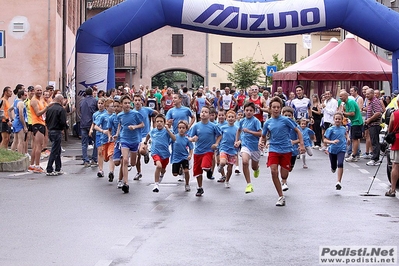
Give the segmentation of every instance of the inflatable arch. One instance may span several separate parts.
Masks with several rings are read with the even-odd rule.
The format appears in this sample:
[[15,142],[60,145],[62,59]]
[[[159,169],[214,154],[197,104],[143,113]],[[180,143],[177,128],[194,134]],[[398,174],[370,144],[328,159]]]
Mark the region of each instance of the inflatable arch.
[[78,102],[87,86],[97,84],[99,89],[107,90],[115,86],[114,58],[113,47],[121,45],[129,42],[167,25],[202,32],[242,37],[273,37],[299,34],[325,30],[340,27],[380,47],[393,52],[392,64],[393,70],[393,90],[398,89],[399,33],[399,14],[374,0],[282,0],[149,0],[125,0],[125,1],[97,15],[84,23],[78,30],[76,44],[76,83]]

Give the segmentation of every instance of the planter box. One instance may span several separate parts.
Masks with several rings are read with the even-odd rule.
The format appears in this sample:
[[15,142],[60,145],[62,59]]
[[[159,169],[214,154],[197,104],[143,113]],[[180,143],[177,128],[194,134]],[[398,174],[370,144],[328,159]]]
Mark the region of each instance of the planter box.
[[29,159],[28,157],[24,157],[14,162],[8,162],[0,163],[0,172],[20,172],[27,171],[29,164]]

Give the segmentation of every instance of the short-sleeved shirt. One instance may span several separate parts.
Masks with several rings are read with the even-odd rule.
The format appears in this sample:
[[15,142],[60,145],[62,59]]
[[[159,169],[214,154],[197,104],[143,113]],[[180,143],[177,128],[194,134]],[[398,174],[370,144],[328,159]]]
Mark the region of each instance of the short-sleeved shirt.
[[269,148],[269,152],[282,153],[286,153],[291,152],[292,148],[291,141],[289,137],[290,136],[290,132],[299,126],[291,119],[281,115],[277,118],[273,118],[273,117],[265,122],[262,133],[262,136],[266,136],[267,133],[270,132]]
[[[97,121],[96,125],[100,127],[100,128],[104,130],[108,130],[109,120],[112,115],[113,114],[109,114],[106,110],[104,113],[97,118],[96,123]],[[100,133],[100,141],[103,145],[104,144],[108,142],[108,135],[98,132]]]
[[258,151],[259,149],[258,145],[259,141],[259,137],[256,136],[250,133],[247,133],[243,131],[244,128],[248,129],[252,131],[259,131],[262,129],[261,126],[261,122],[254,116],[248,119],[246,117],[239,121],[239,128],[241,131],[241,143],[243,147],[247,147],[250,151]]
[[193,115],[190,109],[184,106],[182,106],[178,108],[176,107],[174,107],[167,112],[166,116],[166,120],[173,119],[173,132],[178,132],[178,122],[182,120],[187,122],[188,124],[190,120],[190,119]]
[[[189,141],[187,136],[181,136],[178,134],[176,135],[176,139],[172,144],[172,148],[171,163],[179,163],[184,160],[187,160],[188,154],[189,156],[189,151],[188,151],[193,149],[193,143]],[[188,146],[188,150],[187,150],[187,148]]]
[[359,107],[357,103],[353,100],[348,98],[348,99],[345,104],[345,112],[354,112],[355,114],[354,116],[350,116],[348,117],[351,121],[351,125],[354,126],[359,126],[363,124],[363,120],[361,112]]
[[[368,119],[374,115],[375,113],[380,112],[382,116],[382,107],[380,102],[378,98],[374,97],[369,103],[367,107],[366,119]],[[376,119],[376,120],[369,123],[369,126],[379,125],[380,123],[380,119]]]
[[346,152],[346,128],[343,126],[332,126],[327,129],[324,135],[324,137],[332,141],[333,141],[337,139],[340,141],[336,144],[331,144],[328,148],[328,152],[332,154],[337,154],[340,152]]
[[141,137],[143,138],[147,136],[147,135],[150,131],[151,127],[150,118],[149,118],[154,112],[154,110],[149,107],[142,107],[142,108],[138,110],[136,108],[136,111],[140,113],[143,117],[144,126],[141,130]]
[[300,128],[303,138],[304,146],[306,147],[310,147],[312,146],[312,142],[311,141],[310,136],[314,136],[315,134],[315,132],[309,128],[308,127],[302,128],[300,126],[299,130]]
[[301,118],[309,118],[309,114],[308,109],[310,108],[311,104],[310,100],[309,99],[304,97],[305,98],[298,99],[300,98],[296,98],[291,101],[291,107],[294,108],[295,111],[294,116],[296,120],[300,119]]
[[238,127],[235,125],[223,124],[220,128],[222,134],[222,138],[219,146],[219,150],[220,152],[224,152],[230,155],[235,155],[237,154],[237,150],[234,146],[234,144]]
[[[92,116],[92,120],[95,125],[100,126],[100,122],[99,121],[101,116],[105,113],[106,113],[106,110],[105,109],[101,111],[96,111]],[[96,132],[96,139],[99,140],[100,140],[102,133],[97,131]]]
[[136,125],[140,124],[143,120],[143,118],[141,114],[134,110],[130,110],[127,112],[122,112],[117,115],[118,123],[122,124],[121,125],[120,136],[120,142],[123,143],[131,143],[133,144],[140,143],[142,138],[141,137],[141,129],[139,129],[131,130],[127,127],[131,125]]
[[197,135],[198,139],[195,146],[194,153],[197,154],[204,154],[209,152],[213,152],[212,148],[211,148],[214,143],[216,142],[216,138],[221,135],[221,132],[219,127],[214,123],[210,121],[208,123],[204,123],[201,121],[202,122],[197,122],[189,131],[189,136],[192,137]]
[[[119,122],[118,124],[117,114],[115,113],[114,113],[109,117],[108,122],[107,128],[110,129],[111,129],[111,135],[114,136],[116,134],[118,126]],[[119,137],[118,135],[118,139],[119,141]]]
[[[292,155],[293,156],[297,156],[299,153],[299,147],[298,143],[292,145],[292,151],[291,149]],[[290,131],[290,140],[293,141],[298,140],[298,135],[296,131],[292,129]]]
[[158,155],[163,159],[169,158],[170,156],[169,146],[172,140],[168,132],[164,127],[160,130],[157,128],[155,128],[151,130],[149,134],[152,140],[151,151],[152,156],[157,155]]

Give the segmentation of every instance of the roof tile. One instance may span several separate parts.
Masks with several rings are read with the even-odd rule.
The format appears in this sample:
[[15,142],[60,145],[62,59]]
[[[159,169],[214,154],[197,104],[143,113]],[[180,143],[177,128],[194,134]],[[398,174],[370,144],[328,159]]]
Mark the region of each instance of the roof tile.
[[95,9],[106,9],[114,6],[124,1],[125,0],[93,0],[92,3],[92,8]]

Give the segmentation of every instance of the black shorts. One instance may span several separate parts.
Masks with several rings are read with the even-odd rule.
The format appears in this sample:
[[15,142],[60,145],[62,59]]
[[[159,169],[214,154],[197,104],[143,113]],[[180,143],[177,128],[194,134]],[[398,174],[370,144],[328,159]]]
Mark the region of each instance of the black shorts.
[[32,130],[34,137],[38,131],[39,132],[43,134],[44,136],[46,132],[46,127],[44,125],[40,124],[36,124],[32,125]]
[[32,124],[27,124],[28,132],[32,132],[33,130]]
[[323,127],[326,131],[331,125],[331,123],[327,122],[325,122],[323,123]]
[[6,133],[11,134],[12,130],[11,132],[11,127],[9,126],[7,122],[1,122],[0,127],[0,131],[1,133],[5,132]]
[[363,134],[363,126],[361,125],[357,125],[355,126],[351,126],[351,139],[353,140],[357,140],[362,138]]
[[189,162],[188,160],[184,160],[178,163],[173,163],[172,166],[172,174],[178,174],[181,166],[184,169],[188,169],[189,167]]

